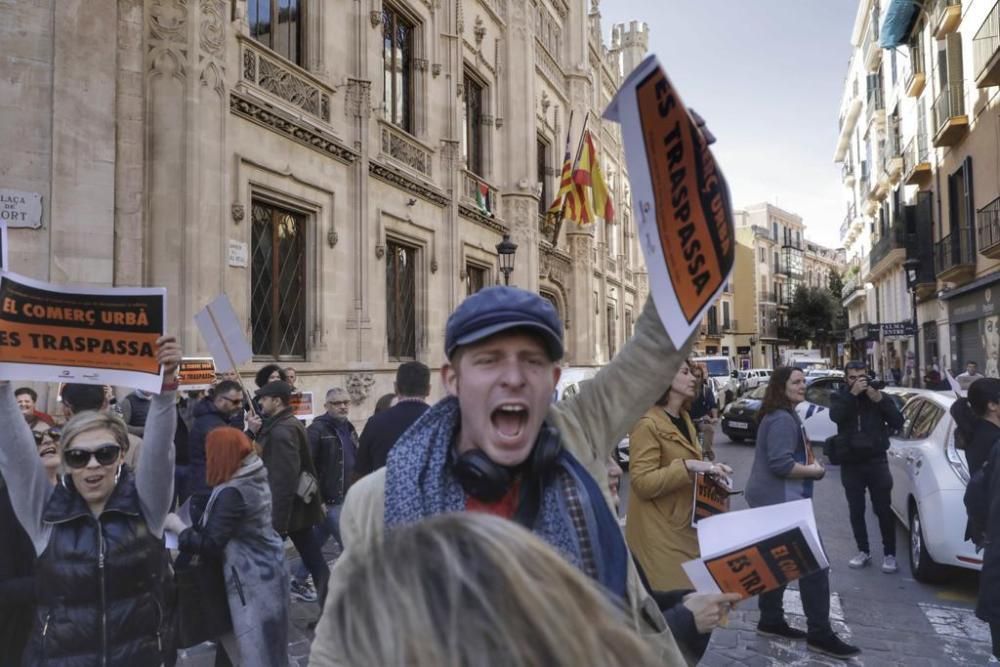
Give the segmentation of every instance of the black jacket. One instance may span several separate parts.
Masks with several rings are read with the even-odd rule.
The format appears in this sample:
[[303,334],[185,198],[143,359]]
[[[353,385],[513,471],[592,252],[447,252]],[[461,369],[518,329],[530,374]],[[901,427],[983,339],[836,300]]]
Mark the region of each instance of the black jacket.
[[261,449],[261,457],[268,473],[268,482],[272,497],[272,521],[274,529],[282,536],[313,526],[324,519],[321,494],[316,494],[309,506],[298,499],[296,494],[301,471],[305,470],[318,479],[308,445],[305,429],[289,407],[275,415],[265,419],[256,440]]
[[[833,422],[837,424],[839,441],[836,445],[841,464],[862,463],[870,461],[886,461],[886,453],[890,447],[889,435],[903,427],[903,416],[892,399],[886,395],[877,403],[873,402],[864,394],[855,397],[846,387],[831,396],[830,416]],[[868,436],[874,445],[868,452],[860,452],[849,445],[849,439],[854,438],[859,431]]]
[[71,667],[107,664],[112,667],[173,664],[170,648],[173,644],[167,593],[171,583],[167,552],[162,541],[150,532],[142,515],[139,497],[132,472],[125,465],[118,483],[99,518],[94,517],[86,503],[73,487],[71,478],[57,486],[46,507],[43,520],[54,526],[50,541],[37,563],[37,606],[32,634],[24,664],[51,667]]
[[368,420],[361,434],[357,462],[355,466],[355,477],[360,478],[386,465],[387,458],[390,450],[403,433],[429,409],[429,405],[422,401],[411,401],[407,400],[397,404],[391,408],[373,416]]
[[234,488],[226,488],[219,492],[214,501],[210,516],[203,527],[200,522],[201,516],[196,517],[192,515],[193,526],[179,534],[179,548],[181,552],[208,556],[219,561],[223,560],[226,545],[236,533],[247,512],[247,504],[238,490]]
[[986,545],[983,558],[983,568],[980,576],[979,593],[976,614],[980,619],[990,623],[1000,623],[1000,446],[994,446],[988,458],[991,471],[989,491],[989,516],[986,528]]
[[307,429],[310,452],[316,467],[322,498],[328,504],[338,505],[342,504],[353,477],[355,466],[351,466],[348,461],[349,457],[345,457],[345,447],[353,447],[357,451],[357,435],[353,425],[346,421],[351,442],[344,442],[344,434],[338,427],[337,420],[325,413],[315,419]]
[[31,541],[16,517],[11,505],[7,486],[0,484],[0,562],[0,665],[20,665],[21,656],[30,635],[35,602],[35,580],[34,576],[36,555]]
[[212,396],[202,398],[196,403],[193,409],[194,421],[187,437],[189,456],[189,470],[190,490],[193,495],[207,495],[210,491],[206,478],[206,454],[205,445],[208,433],[219,427],[230,426],[230,421],[226,416],[216,410]]

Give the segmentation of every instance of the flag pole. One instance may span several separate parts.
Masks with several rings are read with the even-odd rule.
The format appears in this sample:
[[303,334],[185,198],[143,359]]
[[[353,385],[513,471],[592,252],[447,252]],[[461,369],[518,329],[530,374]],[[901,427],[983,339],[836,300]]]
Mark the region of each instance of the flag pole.
[[[574,160],[570,166],[570,178],[573,179],[573,172],[582,152],[584,139],[587,129],[587,125],[589,121],[589,113],[585,113],[585,118]],[[565,215],[566,201],[566,197],[564,197],[557,221],[557,227],[554,236],[554,242],[558,238]],[[570,119],[572,120],[573,111],[571,111]],[[571,124],[567,131],[571,132]]]

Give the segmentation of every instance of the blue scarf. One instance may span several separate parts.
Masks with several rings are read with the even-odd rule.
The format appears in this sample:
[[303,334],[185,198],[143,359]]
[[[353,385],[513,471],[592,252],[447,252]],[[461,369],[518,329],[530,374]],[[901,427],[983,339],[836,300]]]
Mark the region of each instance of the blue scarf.
[[[619,599],[624,599],[628,556],[621,531],[597,484],[582,465],[564,449],[557,462],[559,469],[552,477],[555,481],[544,487],[533,532],[563,555],[565,559],[579,569],[588,573]],[[409,524],[434,515],[465,510],[467,496],[459,483],[450,473],[449,454],[461,419],[457,398],[447,397],[429,409],[401,437],[390,451],[386,467],[384,522],[387,528]],[[575,525],[570,513],[572,501],[563,490],[567,484],[577,499],[578,520]],[[589,557],[584,557],[585,547]]]

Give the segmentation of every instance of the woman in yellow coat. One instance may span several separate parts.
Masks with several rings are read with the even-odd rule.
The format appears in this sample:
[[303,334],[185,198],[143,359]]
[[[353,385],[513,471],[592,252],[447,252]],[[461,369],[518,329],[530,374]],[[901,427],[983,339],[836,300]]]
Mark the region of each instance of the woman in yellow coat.
[[678,370],[669,389],[639,421],[630,433],[630,494],[625,534],[629,547],[639,562],[653,590],[662,591],[693,588],[681,566],[684,562],[699,557],[699,548],[695,529],[691,525],[695,473],[701,472],[728,476],[732,471],[728,466],[704,460],[696,429],[685,407],[696,393],[697,380],[689,363],[684,363]]

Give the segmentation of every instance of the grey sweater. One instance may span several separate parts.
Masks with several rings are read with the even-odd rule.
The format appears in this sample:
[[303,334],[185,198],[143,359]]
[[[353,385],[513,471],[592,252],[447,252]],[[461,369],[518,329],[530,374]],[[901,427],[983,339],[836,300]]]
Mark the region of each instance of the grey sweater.
[[[44,510],[53,490],[38,454],[32,433],[17,405],[12,384],[3,381],[0,385],[0,424],[4,424],[7,435],[0,443],[0,469],[9,488],[12,505],[18,519],[32,541],[37,554],[41,555],[47,547],[53,527],[42,520]],[[165,392],[152,399],[145,431],[144,447],[135,472],[137,489],[144,518],[150,531],[159,538],[163,533],[163,524],[173,497],[174,468],[175,392]]]
[[787,478],[796,463],[806,465],[807,457],[802,426],[797,414],[789,410],[778,410],[765,416],[759,426],[756,441],[755,456],[745,493],[747,503],[752,507],[777,504],[813,497],[813,480]]

